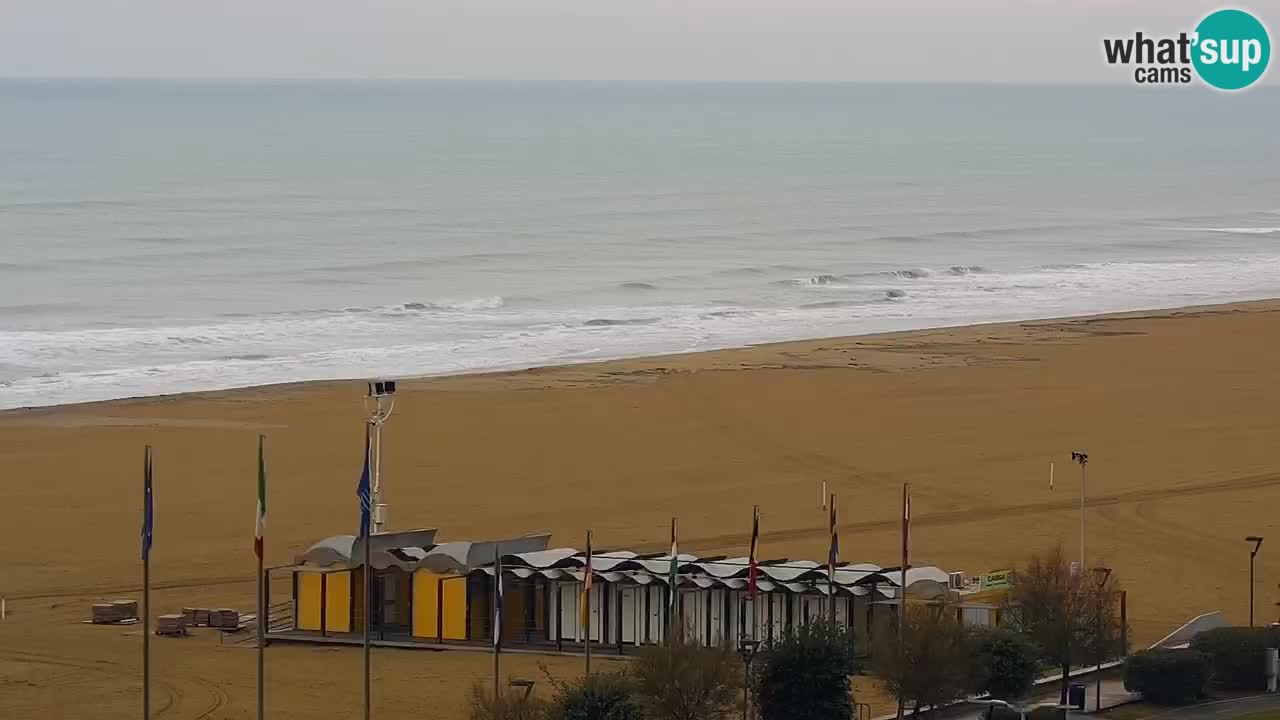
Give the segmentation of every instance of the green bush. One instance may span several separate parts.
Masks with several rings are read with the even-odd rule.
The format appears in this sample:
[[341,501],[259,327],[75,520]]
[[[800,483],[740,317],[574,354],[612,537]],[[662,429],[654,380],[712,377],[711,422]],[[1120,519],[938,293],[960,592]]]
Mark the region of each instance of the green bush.
[[819,620],[793,631],[769,644],[763,651],[755,666],[756,695],[762,720],[850,720],[853,710],[849,676],[855,671],[852,650],[846,629],[825,620]]
[[555,700],[557,720],[642,720],[644,714],[632,679],[624,673],[596,673],[584,678],[580,678],[560,685]]
[[1191,644],[1191,648],[1209,656],[1211,661],[1213,682],[1219,687],[1226,689],[1251,690],[1264,690],[1266,685],[1265,672],[1265,649],[1280,647],[1280,628],[1225,627],[1207,631],[1196,635]]
[[987,694],[996,699],[1015,700],[1024,696],[1032,687],[1039,674],[1039,649],[1024,635],[1007,629],[991,627],[975,630],[971,641],[973,656],[970,667],[970,690],[976,694]]
[[1191,649],[1172,650],[1156,650],[1140,652],[1129,657],[1124,664],[1123,678],[1125,689],[1134,692],[1140,692],[1145,700],[1158,704],[1179,705],[1190,703],[1206,696],[1211,674],[1210,658],[1200,651]]
[[637,691],[652,720],[723,720],[736,717],[740,714],[744,679],[742,662],[732,650],[724,646],[704,647],[675,633],[667,646],[647,646],[629,669],[637,684]]

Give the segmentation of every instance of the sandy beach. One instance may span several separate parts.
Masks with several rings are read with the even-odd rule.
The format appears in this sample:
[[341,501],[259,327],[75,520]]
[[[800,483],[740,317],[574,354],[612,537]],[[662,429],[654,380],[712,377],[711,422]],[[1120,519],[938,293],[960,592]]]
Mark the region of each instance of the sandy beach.
[[[1061,542],[1073,558],[1079,541],[1079,475],[1069,451],[1089,451],[1086,563],[1111,566],[1129,593],[1129,615],[1137,644],[1150,643],[1197,614],[1221,608],[1236,622],[1247,621],[1248,534],[1274,535],[1280,468],[1275,448],[1280,426],[1280,301],[796,342],[736,350],[504,373],[405,381],[386,432],[385,486],[392,528],[439,527],[442,539],[472,539],[549,530],[555,546],[579,546],[590,527],[597,547],[664,548],[671,515],[679,515],[683,550],[745,554],[753,504],[761,504],[763,556],[822,559],[828,539],[818,497],[823,480],[840,496],[842,557],[847,560],[896,565],[898,498],[903,481],[913,485],[913,561],[972,574],[1016,565],[1029,553]],[[318,538],[356,530],[364,383],[325,382],[0,413],[0,538],[5,546],[0,579],[9,615],[0,625],[0,715],[12,717],[135,718],[139,707],[140,630],[83,625],[95,600],[140,596],[139,539],[142,447],[155,446],[155,611],[176,613],[182,606],[251,607],[257,434],[267,434],[270,464],[267,563],[282,566]],[[254,708],[254,653],[203,632],[190,639],[154,641],[158,718],[249,718]],[[483,653],[379,650],[375,655],[375,711],[385,717],[461,718],[468,684],[489,676],[491,659]],[[355,715],[360,702],[359,650],[292,645],[269,649],[271,718],[343,718]],[[1280,551],[1267,544],[1258,557],[1257,616],[1274,618]],[[542,679],[539,662],[563,677],[578,671],[574,659],[507,656],[510,675]],[[1056,461],[1056,489],[1048,489],[1049,462]]]

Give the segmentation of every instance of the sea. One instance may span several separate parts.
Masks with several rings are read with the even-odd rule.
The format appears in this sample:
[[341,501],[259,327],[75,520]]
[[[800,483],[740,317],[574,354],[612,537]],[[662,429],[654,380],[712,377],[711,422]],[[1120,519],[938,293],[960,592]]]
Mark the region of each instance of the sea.
[[775,341],[1280,297],[1280,89],[1263,88],[1232,94],[1191,87],[694,83],[523,83],[456,81],[197,82],[0,80],[0,409],[324,379],[427,376],[728,348]]

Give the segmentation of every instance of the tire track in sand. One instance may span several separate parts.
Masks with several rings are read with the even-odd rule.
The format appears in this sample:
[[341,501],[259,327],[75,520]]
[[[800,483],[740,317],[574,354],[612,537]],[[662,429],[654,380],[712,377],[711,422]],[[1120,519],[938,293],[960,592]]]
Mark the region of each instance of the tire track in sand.
[[[1192,485],[1186,485],[1154,489],[1129,491],[1086,498],[1086,506],[1094,508],[1148,502],[1172,498],[1210,495],[1276,486],[1280,486],[1280,473],[1266,473]],[[912,525],[930,527],[951,526],[982,523],[997,515],[1005,518],[1049,513],[1079,508],[1079,497],[1068,497],[1055,500],[913,514]],[[797,540],[824,537],[829,533],[826,526],[808,526],[761,532],[761,539],[780,541]],[[746,532],[681,539],[693,549],[718,548],[743,544],[748,540]],[[872,520],[838,525],[838,531],[855,533],[897,529],[900,521],[896,516],[887,520]],[[664,549],[667,545],[655,542],[635,546],[638,551],[654,551]]]

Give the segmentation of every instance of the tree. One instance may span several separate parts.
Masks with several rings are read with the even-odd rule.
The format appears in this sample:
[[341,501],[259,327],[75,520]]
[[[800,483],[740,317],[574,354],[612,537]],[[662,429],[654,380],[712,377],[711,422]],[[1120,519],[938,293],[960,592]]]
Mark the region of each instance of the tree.
[[1039,674],[1040,650],[1024,635],[1004,628],[991,627],[974,630],[972,641],[972,656],[969,691],[978,694],[988,694],[993,698],[1007,700],[1019,700],[1029,692]]
[[666,647],[647,646],[631,668],[641,700],[653,720],[722,720],[734,715],[743,683],[741,662],[728,647],[704,647],[689,641],[680,634],[674,634]]
[[845,628],[820,618],[767,644],[756,661],[755,689],[758,706],[763,720],[848,720],[852,717],[853,701],[849,677],[855,670],[852,649]]
[[1041,649],[1046,660],[1061,669],[1060,702],[1066,704],[1069,682],[1068,673],[1073,661],[1079,664],[1092,663],[1104,656],[1109,648],[1119,649],[1119,626],[1116,616],[1119,594],[1117,581],[1114,575],[1107,576],[1105,585],[1099,587],[1096,575],[1088,571],[1073,573],[1059,545],[1042,555],[1031,556],[1024,568],[1012,574],[1006,612],[1011,628],[1024,634]]
[[886,691],[913,705],[916,714],[924,707],[940,707],[964,696],[970,683],[971,635],[958,620],[954,608],[936,605],[907,605],[902,643],[898,639],[896,628],[886,625],[877,631],[871,652],[872,670]]

